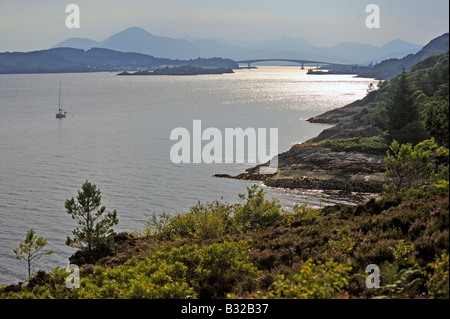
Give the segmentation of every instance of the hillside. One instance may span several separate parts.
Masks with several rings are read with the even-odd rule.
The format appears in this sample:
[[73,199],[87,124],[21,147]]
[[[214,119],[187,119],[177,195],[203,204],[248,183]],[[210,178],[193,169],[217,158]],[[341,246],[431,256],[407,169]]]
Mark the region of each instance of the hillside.
[[403,68],[408,71],[412,66],[428,57],[445,53],[449,51],[449,34],[446,33],[432,40],[417,53],[408,55],[400,59],[396,58],[385,60],[377,64],[371,69],[366,69],[358,72],[358,76],[363,77],[373,78],[387,80],[385,79],[390,79],[401,73]]
[[70,61],[58,55],[44,51],[34,51],[36,52],[23,53],[19,52],[9,53],[10,52],[0,53],[0,74],[27,73],[53,73],[76,72],[89,72],[93,70],[86,64],[79,62]]
[[47,73],[70,72],[126,71],[146,69],[156,69],[165,66],[180,66],[187,65],[199,67],[232,68],[237,68],[239,64],[229,59],[215,58],[205,59],[199,58],[192,60],[176,60],[156,58],[152,56],[138,53],[126,53],[107,49],[97,48],[88,49],[88,50],[69,48],[57,48],[53,49],[23,53],[0,53],[0,74],[21,73]]

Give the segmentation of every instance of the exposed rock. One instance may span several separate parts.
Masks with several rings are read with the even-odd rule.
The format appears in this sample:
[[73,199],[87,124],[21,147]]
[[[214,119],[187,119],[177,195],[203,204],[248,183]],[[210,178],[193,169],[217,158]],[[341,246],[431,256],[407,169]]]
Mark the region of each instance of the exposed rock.
[[[335,152],[329,149],[320,147],[316,145],[305,145],[301,144],[278,156],[278,172],[273,175],[262,175],[258,174],[260,165],[249,169],[244,173],[231,178],[263,181],[265,185],[274,187],[331,190],[336,190],[348,192],[378,193],[382,191],[382,185],[386,182],[384,162],[383,161],[384,156],[371,154],[347,152]],[[228,175],[216,175],[216,177],[232,177]]]
[[358,100],[343,107],[335,109],[329,111],[309,119],[308,118],[308,122],[312,123],[329,124],[338,124],[352,120],[354,115],[358,114],[364,107],[368,107],[370,103],[374,102],[376,99],[376,91],[372,91],[367,96],[360,100]]
[[334,109],[306,120],[311,123],[326,124],[337,124],[349,120],[354,115],[358,113],[361,109],[361,99],[350,104],[338,109]]

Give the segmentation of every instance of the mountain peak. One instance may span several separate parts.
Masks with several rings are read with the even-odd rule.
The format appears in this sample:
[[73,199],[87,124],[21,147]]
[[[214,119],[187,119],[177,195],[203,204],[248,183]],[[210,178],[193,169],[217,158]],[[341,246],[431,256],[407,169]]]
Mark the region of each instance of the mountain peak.
[[156,57],[175,58],[182,58],[187,57],[191,58],[198,57],[195,46],[186,40],[182,39],[177,39],[161,36],[153,35],[143,28],[137,27],[130,27],[111,36],[102,42],[102,47],[108,48],[114,50],[124,52],[134,52],[148,54]]
[[104,42],[107,42],[117,38],[125,39],[127,38],[132,39],[136,39],[149,37],[153,37],[155,36],[143,28],[137,27],[130,27],[128,28],[123,30],[119,32],[114,34],[105,40]]
[[407,43],[407,42],[401,39],[400,39],[396,38],[398,39],[393,40],[386,44],[386,45],[391,44],[400,43],[398,44],[403,44]]
[[90,39],[84,38],[70,38],[55,45],[50,48],[54,48],[69,47],[77,48],[85,50],[95,47],[101,46],[101,43]]
[[391,41],[382,47],[383,49],[388,50],[395,52],[415,51],[413,50],[419,51],[423,46],[424,45],[413,44],[400,39],[396,39],[392,41]]

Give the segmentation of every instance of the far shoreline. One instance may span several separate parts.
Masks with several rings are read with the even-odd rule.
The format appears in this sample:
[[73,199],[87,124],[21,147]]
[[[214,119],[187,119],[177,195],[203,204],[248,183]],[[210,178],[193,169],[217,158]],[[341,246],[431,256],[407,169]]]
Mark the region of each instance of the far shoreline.
[[132,73],[125,71],[116,75],[119,76],[158,76],[163,75],[174,76],[209,75],[213,75],[230,74],[235,72],[229,68],[213,68],[199,67],[195,67],[188,65],[185,66],[173,67],[167,67],[158,69],[151,71],[147,70],[141,71],[137,71]]

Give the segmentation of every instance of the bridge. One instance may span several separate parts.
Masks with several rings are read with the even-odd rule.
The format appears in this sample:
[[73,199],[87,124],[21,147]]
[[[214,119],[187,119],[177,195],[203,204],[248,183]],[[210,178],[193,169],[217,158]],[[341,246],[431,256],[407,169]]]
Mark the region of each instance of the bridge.
[[301,64],[303,70],[305,65],[320,65],[318,64],[325,65],[340,65],[344,66],[349,64],[337,63],[333,62],[313,61],[307,60],[287,59],[255,59],[253,60],[247,60],[237,61],[237,63],[242,64],[248,64],[248,68],[250,68],[252,63],[265,62],[275,62],[273,61],[280,62],[289,62]]

